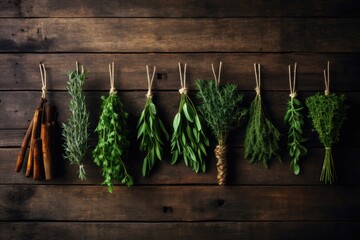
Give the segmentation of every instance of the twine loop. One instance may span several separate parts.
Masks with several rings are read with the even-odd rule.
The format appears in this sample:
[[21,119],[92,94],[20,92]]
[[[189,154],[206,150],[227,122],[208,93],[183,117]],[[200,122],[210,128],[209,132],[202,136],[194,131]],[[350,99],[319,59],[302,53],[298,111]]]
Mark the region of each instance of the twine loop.
[[114,93],[116,94],[117,92],[114,85],[115,80],[114,69],[114,63],[113,61],[110,65],[109,63],[109,68],[110,84],[110,94]]
[[211,63],[212,71],[214,76],[214,80],[215,80],[217,86],[219,86],[220,82],[221,73],[222,65],[222,61],[220,61],[219,66],[218,74],[217,76],[214,69],[214,65],[212,64]]
[[154,66],[153,71],[153,73],[151,79],[150,78],[149,68],[147,64],[146,66],[147,76],[148,87],[148,91],[146,95],[147,98],[151,98],[152,96],[152,87],[155,74],[156,70],[156,66]]
[[330,62],[328,60],[327,64],[327,68],[325,71],[325,69],[323,70],[324,74],[325,88],[325,95],[329,95],[330,93],[330,83],[329,70],[329,66]]
[[288,66],[289,74],[289,82],[290,92],[289,96],[293,99],[294,98],[296,98],[297,94],[295,88],[296,90],[296,78],[297,68],[297,64],[295,61],[293,73],[293,78],[292,80],[291,71],[291,65]]
[[[79,73],[79,64],[76,60],[76,71],[78,75]],[[81,74],[84,74],[84,67],[85,66],[81,65]]]
[[216,163],[217,169],[217,176],[218,184],[222,186],[226,184],[227,172],[227,161],[226,157],[228,148],[227,147],[226,145],[219,145],[221,144],[217,145],[214,151],[217,161],[217,165]]
[[39,64],[41,78],[42,86],[42,98],[45,99],[46,99],[46,93],[47,89],[46,84],[47,86],[47,80],[46,69],[44,64]]
[[179,73],[180,77],[181,89],[180,87],[179,92],[181,94],[185,94],[185,96],[188,92],[186,85],[186,71],[187,63],[184,64],[184,72],[182,73],[181,63],[178,63],[179,69]]
[[261,65],[259,64],[254,63],[254,67],[255,75],[256,86],[255,90],[257,95],[260,95],[261,91],[260,88],[261,90]]

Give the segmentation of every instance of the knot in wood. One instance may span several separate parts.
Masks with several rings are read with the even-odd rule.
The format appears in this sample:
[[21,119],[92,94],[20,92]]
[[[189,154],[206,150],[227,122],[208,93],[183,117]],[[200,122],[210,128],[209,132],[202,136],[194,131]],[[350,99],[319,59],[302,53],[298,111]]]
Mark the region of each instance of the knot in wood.
[[217,161],[217,165],[216,163],[217,169],[217,176],[218,184],[222,186],[226,184],[227,174],[227,161],[226,157],[227,153],[227,146],[225,145],[217,145],[214,151]]

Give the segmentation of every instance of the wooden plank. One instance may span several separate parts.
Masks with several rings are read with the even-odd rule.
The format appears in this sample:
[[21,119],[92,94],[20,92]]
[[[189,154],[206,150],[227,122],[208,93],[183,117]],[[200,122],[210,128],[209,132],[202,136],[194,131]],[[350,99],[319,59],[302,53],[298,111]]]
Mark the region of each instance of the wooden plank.
[[103,222],[92,223],[90,222],[6,222],[0,224],[0,229],[4,238],[9,239],[26,239],[30,238],[35,240],[46,239],[57,239],[60,235],[63,240],[72,239],[79,239],[79,232],[82,239],[116,239],[120,237],[123,239],[137,239],[158,240],[160,236],[165,236],[169,239],[214,239],[231,240],[235,239],[264,240],[288,240],[290,235],[292,240],[317,239],[340,239],[357,240],[360,236],[358,230],[360,225],[359,222],[197,222],[191,223],[179,222],[167,223],[163,222],[159,223],[138,223],[116,222],[107,223]]
[[105,187],[88,186],[28,185],[2,185],[0,193],[0,221],[40,220],[73,221],[220,221],[339,221],[358,221],[360,214],[360,187],[312,187],[290,186],[263,187],[259,186],[229,186],[225,187],[205,186],[140,186],[131,188],[123,187],[115,187],[114,192],[110,195]]
[[153,0],[148,1],[134,0],[130,1],[122,0],[112,0],[104,2],[100,2],[95,0],[86,1],[80,0],[65,0],[61,1],[51,0],[43,0],[39,1],[31,0],[21,2],[21,15],[25,17],[262,17],[266,16],[271,17],[311,17],[315,16],[320,17],[328,16],[345,17],[359,17],[356,1],[346,0],[325,1],[297,0],[285,3],[279,0],[274,1],[252,0],[243,1],[231,0],[224,1],[218,0],[209,1],[205,0],[192,0],[188,1],[180,0],[163,0],[159,1]]
[[4,1],[0,1],[0,17],[4,17],[8,18],[15,17],[19,17],[20,15],[20,11],[19,0],[2,0]]
[[[323,148],[310,148],[308,155],[300,160],[301,172],[298,176],[294,176],[289,166],[290,160],[286,152],[283,152],[283,163],[273,160],[271,160],[269,169],[265,169],[261,164],[256,165],[250,164],[244,159],[244,153],[242,148],[231,148],[228,155],[229,169],[229,173],[228,184],[233,185],[324,185],[319,180],[321,170],[324,157],[324,152]],[[189,168],[185,166],[181,159],[175,166],[169,165],[170,159],[169,153],[162,162],[158,162],[150,177],[145,178],[141,176],[141,167],[143,156],[137,149],[134,148],[129,151],[129,158],[126,162],[130,172],[133,177],[137,185],[180,184],[210,184],[217,185],[214,154],[209,149],[209,156],[207,160],[207,172],[196,174]],[[69,165],[67,161],[62,158],[60,153],[56,155],[56,167],[54,180],[48,182],[42,181],[35,181],[25,177],[25,167],[21,173],[15,173],[14,168],[19,148],[0,148],[0,184],[94,184],[98,185],[103,181],[100,168],[94,164],[90,154],[84,160],[87,177],[86,181],[79,180],[76,172],[78,167]],[[360,179],[358,178],[360,166],[360,161],[355,157],[359,151],[359,148],[345,148],[335,147],[333,151],[338,178],[337,185],[360,185]]]
[[360,82],[358,78],[360,71],[357,65],[360,60],[360,54],[250,54],[208,53],[206,54],[1,54],[0,63],[0,69],[2,76],[0,83],[0,90],[40,90],[41,84],[38,63],[42,62],[47,66],[48,90],[66,90],[67,72],[75,67],[75,61],[82,63],[89,72],[88,79],[84,87],[88,90],[109,90],[108,64],[114,61],[116,65],[115,73],[116,77],[116,88],[123,90],[147,90],[145,64],[157,65],[157,74],[153,88],[157,90],[178,90],[179,84],[178,62],[187,63],[187,84],[190,89],[194,89],[194,83],[196,79],[213,79],[211,68],[211,62],[218,66],[218,61],[223,61],[222,82],[237,84],[241,90],[254,90],[255,86],[253,63],[258,62],[262,64],[262,72],[263,78],[262,89],[274,91],[289,91],[287,66],[298,61],[297,87],[298,91],[324,90],[323,75],[322,71],[327,61],[331,61],[331,90],[336,91],[360,91]]
[[132,19],[126,18],[66,18],[61,19],[55,18],[38,18],[36,19],[0,19],[0,52],[333,52],[346,52],[351,53],[360,51],[360,33],[359,29],[360,19],[305,18],[289,18],[285,20],[277,18],[253,18],[237,19],[233,18],[219,19],[208,19],[204,18],[194,19],[181,18],[171,19],[157,18],[153,19],[139,18]]

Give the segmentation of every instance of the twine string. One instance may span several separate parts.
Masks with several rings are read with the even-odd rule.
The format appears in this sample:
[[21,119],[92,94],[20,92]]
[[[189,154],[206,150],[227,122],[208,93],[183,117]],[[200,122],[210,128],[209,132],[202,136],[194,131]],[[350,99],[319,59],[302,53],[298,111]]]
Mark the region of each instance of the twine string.
[[222,61],[220,61],[219,66],[218,75],[216,75],[215,71],[214,66],[215,65],[211,64],[212,70],[214,76],[214,80],[215,80],[217,86],[219,86],[220,82],[221,73],[222,65]]
[[329,95],[330,93],[330,84],[329,69],[329,64],[330,64],[328,60],[327,64],[327,68],[325,71],[325,69],[323,70],[324,74],[325,88],[325,95]]
[[257,95],[260,95],[261,83],[261,65],[259,64],[254,63],[254,67],[255,75],[256,86],[255,90]]
[[39,64],[41,78],[42,86],[42,98],[45,99],[46,97],[47,85],[46,87],[47,83],[46,69],[44,64]]
[[179,68],[179,72],[181,87],[179,90],[180,95],[181,94],[185,94],[186,95],[188,91],[186,85],[186,71],[187,63],[184,64],[184,72],[182,73],[181,63],[178,63]]
[[147,98],[151,98],[152,96],[152,87],[155,74],[156,70],[156,66],[154,66],[153,71],[152,77],[150,78],[149,68],[147,64],[146,66],[147,76],[148,87],[148,91],[146,95]]
[[110,94],[112,93],[116,93],[115,85],[114,84],[115,80],[114,73],[114,63],[113,61],[110,65],[109,63],[109,68],[110,84]]
[[288,68],[289,70],[289,80],[290,92],[289,96],[292,98],[295,98],[297,96],[296,89],[296,79],[297,67],[297,63],[295,62],[293,74],[293,79],[291,79],[291,66],[290,64]]

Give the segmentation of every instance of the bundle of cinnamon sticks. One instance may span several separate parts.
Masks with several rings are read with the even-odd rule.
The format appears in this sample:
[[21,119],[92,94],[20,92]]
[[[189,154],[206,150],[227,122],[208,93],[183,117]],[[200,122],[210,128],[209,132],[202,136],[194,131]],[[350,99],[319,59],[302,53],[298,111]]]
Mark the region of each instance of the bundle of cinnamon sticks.
[[34,180],[40,180],[44,178],[50,181],[53,177],[53,170],[54,134],[56,115],[55,107],[46,103],[46,71],[44,65],[40,63],[40,68],[43,86],[42,90],[43,93],[38,106],[30,123],[24,138],[22,142],[20,151],[17,160],[15,170],[17,173],[21,170],[29,144],[28,159],[26,169],[26,177],[32,176]]

